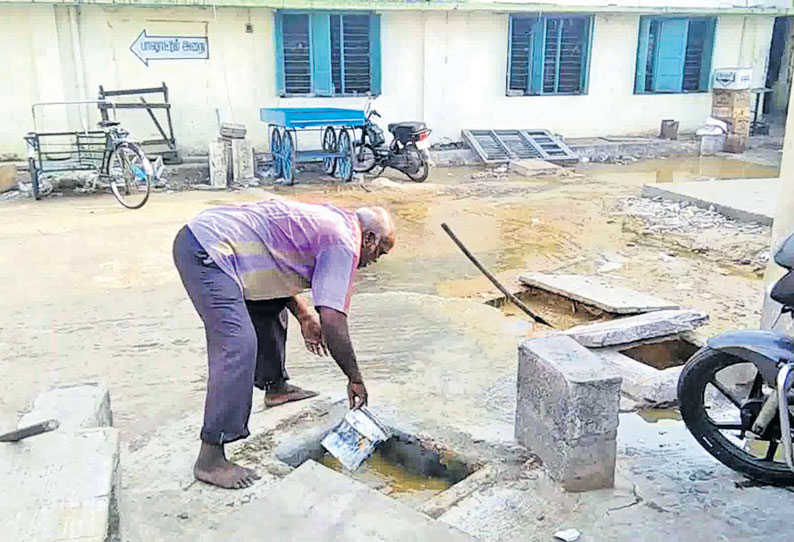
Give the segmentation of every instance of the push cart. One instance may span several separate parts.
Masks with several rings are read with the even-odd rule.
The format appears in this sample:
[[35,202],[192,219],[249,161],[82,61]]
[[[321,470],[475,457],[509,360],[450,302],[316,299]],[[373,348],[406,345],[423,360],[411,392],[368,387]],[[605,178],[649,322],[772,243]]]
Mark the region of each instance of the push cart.
[[[270,136],[270,149],[273,156],[273,166],[277,176],[284,179],[285,184],[294,184],[297,163],[322,159],[324,172],[346,182],[352,179],[354,168],[353,140],[355,140],[354,129],[363,129],[366,120],[365,113],[361,110],[330,108],[261,108],[260,117],[263,122],[267,123]],[[322,134],[321,150],[298,151],[297,136],[299,130],[303,132],[317,132]]]

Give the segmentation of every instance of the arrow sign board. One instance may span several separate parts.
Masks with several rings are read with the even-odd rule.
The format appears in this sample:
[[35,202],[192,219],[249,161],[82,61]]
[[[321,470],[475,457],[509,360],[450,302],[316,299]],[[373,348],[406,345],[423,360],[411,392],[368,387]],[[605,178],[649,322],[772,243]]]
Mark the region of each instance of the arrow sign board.
[[208,37],[156,36],[149,36],[144,29],[129,48],[147,67],[150,60],[209,59]]

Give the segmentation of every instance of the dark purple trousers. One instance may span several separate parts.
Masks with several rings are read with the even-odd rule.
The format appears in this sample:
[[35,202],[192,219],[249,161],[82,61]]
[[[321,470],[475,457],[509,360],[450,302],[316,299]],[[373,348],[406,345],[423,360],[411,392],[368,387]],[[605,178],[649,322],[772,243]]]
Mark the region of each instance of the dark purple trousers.
[[285,352],[287,332],[287,305],[289,298],[260,301],[246,301],[239,285],[215,264],[186,225],[178,232],[173,245],[173,257],[183,284],[196,310],[204,323],[209,361],[209,371],[201,440],[211,444],[223,444],[247,437],[250,433],[247,428],[252,402],[252,386],[264,389],[271,385],[283,383],[288,377],[285,367]]

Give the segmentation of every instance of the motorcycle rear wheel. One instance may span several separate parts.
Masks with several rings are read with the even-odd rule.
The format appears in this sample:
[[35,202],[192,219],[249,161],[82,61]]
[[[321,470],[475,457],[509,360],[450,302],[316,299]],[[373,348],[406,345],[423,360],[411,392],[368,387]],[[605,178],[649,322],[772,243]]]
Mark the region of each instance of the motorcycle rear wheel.
[[417,170],[411,171],[406,169],[402,170],[413,182],[424,182],[427,178],[429,174],[429,164],[422,156],[419,150],[414,145],[408,144],[405,149],[406,153],[414,154],[419,163]]
[[[740,422],[739,405],[750,399],[762,400],[775,391],[770,388],[763,392],[760,378],[756,373],[756,384],[750,392],[741,392],[740,388],[727,385],[725,381],[718,378],[718,373],[730,367],[748,363],[743,360],[724,352],[703,348],[688,361],[680,375],[677,392],[681,415],[688,429],[702,447],[720,462],[752,479],[774,485],[794,485],[794,474],[782,460],[779,448],[780,433],[778,415],[772,422],[770,430],[775,429],[769,439],[750,439],[748,432],[743,439],[737,426]],[[719,413],[706,405],[707,394],[711,400],[722,396],[722,405],[732,404],[727,411],[723,409],[720,413],[725,414],[733,410],[729,420],[716,420],[709,415]],[[753,447],[757,448],[760,455],[755,455]]]

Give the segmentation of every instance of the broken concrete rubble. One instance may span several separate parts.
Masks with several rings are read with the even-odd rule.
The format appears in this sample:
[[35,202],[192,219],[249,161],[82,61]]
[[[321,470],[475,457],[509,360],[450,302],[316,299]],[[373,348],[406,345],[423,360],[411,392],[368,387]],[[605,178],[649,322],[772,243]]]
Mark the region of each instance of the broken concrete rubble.
[[569,337],[557,335],[538,339],[524,340],[519,347],[518,390],[515,430],[516,440],[538,455],[552,478],[560,482],[567,491],[583,491],[613,487],[621,379],[617,372],[588,350]]
[[692,330],[708,322],[708,315],[700,312],[687,310],[664,310],[623,318],[579,326],[565,330],[564,334],[570,336],[585,347],[595,348],[630,343],[643,340],[673,335]]

